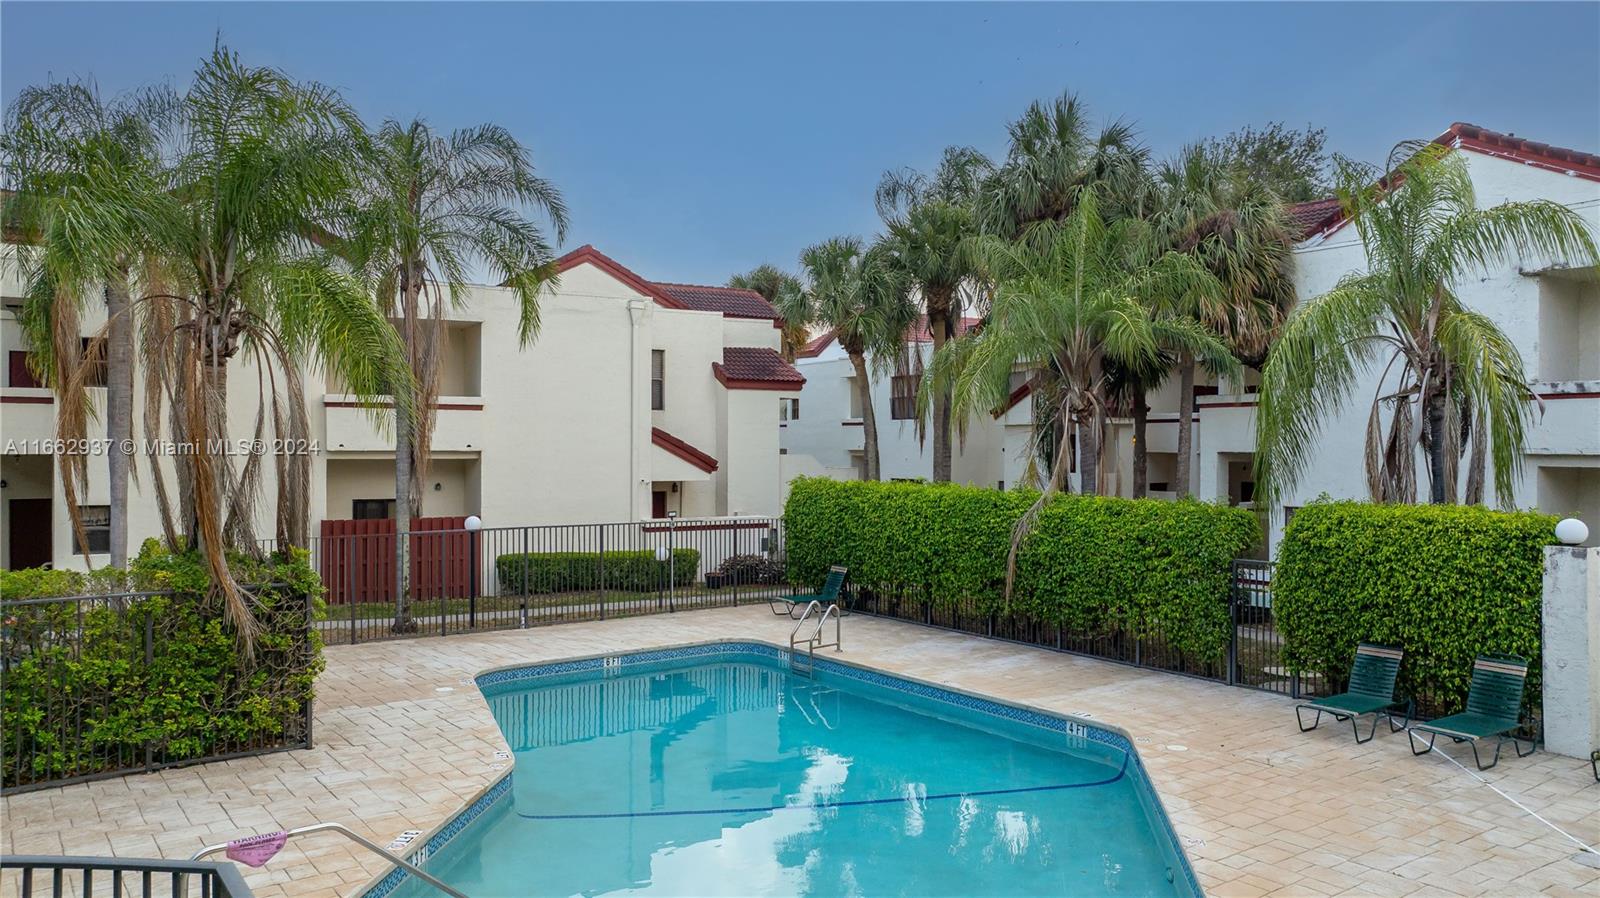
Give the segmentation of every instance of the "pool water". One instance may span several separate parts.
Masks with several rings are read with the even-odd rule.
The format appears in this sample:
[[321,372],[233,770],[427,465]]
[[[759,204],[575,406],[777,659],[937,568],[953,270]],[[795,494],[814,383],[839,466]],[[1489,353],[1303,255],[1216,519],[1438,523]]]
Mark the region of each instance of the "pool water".
[[[1117,734],[840,665],[819,663],[815,678],[792,674],[776,651],[723,645],[702,655],[638,663],[613,658],[561,673],[562,664],[481,687],[516,761],[509,787],[442,845],[426,850],[425,869],[474,898],[546,895],[759,896],[890,896],[1197,895],[1191,873],[1131,746]],[[438,892],[409,879],[391,894],[413,898]]]

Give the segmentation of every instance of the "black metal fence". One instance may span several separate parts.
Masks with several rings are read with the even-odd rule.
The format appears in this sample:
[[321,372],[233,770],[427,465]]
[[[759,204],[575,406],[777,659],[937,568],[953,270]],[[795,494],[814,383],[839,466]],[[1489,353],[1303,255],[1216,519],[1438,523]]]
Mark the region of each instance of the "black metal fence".
[[134,592],[0,601],[0,791],[11,793],[188,764],[312,746],[312,667],[316,652],[313,603],[308,595],[288,595],[257,611],[262,630],[251,658],[242,660],[230,632],[211,629],[190,596],[163,592]]
[[1290,674],[1281,659],[1283,641],[1274,622],[1271,595],[1271,562],[1243,560],[1234,561],[1227,603],[1232,627],[1226,654],[1221,657],[1200,657],[1172,646],[1159,625],[1137,633],[1116,626],[1085,632],[1020,615],[982,614],[973,606],[936,607],[910,596],[859,589],[857,608],[866,613],[1117,662],[1139,667],[1187,675],[1294,696],[1318,694],[1322,686],[1320,677]]
[[52,898],[93,898],[98,895],[113,898],[250,898],[252,893],[232,863],[177,861],[157,859],[9,855],[0,858],[0,894],[25,898],[48,895]]
[[316,625],[330,643],[350,644],[385,639],[488,631],[763,602],[789,592],[783,558],[781,518],[655,519],[620,523],[524,526],[377,535],[361,534],[312,538],[311,563],[322,575],[327,604]]

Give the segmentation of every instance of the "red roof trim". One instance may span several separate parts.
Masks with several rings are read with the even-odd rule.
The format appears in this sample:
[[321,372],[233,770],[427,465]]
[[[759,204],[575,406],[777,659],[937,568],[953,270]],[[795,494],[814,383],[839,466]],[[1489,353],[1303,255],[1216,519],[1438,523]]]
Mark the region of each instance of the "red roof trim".
[[558,258],[556,262],[557,273],[561,273],[584,263],[591,264],[638,292],[651,297],[658,304],[664,307],[678,309],[687,308],[682,303],[671,297],[657,285],[644,279],[624,266],[599,251],[591,245],[586,244]]
[[[1468,123],[1456,122],[1430,143],[1452,148],[1471,151],[1528,165],[1564,175],[1600,182],[1600,155],[1545,144],[1486,129]],[[1326,236],[1340,229],[1348,220],[1342,209],[1300,237],[1302,241]]]
[[836,340],[836,333],[833,329],[809,341],[801,350],[796,353],[796,358],[816,358]]
[[712,367],[714,376],[726,389],[784,391],[799,391],[805,385],[805,379],[763,380],[730,377],[723,363],[713,362]]
[[998,418],[1008,412],[1026,398],[1033,393],[1033,380],[1029,379],[1010,393],[1003,407],[993,413],[993,417]]
[[681,439],[658,427],[652,427],[652,443],[706,473],[713,473],[718,469],[719,463],[715,458]]

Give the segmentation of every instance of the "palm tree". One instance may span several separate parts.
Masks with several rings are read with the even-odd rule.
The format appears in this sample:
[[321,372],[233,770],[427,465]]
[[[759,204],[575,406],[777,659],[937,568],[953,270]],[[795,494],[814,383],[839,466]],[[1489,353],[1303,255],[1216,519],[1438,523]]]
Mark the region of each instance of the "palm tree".
[[[422,484],[426,478],[439,384],[446,306],[459,307],[466,297],[469,264],[483,262],[494,281],[510,288],[519,306],[519,341],[526,348],[538,335],[541,295],[556,282],[555,255],[542,230],[514,207],[535,206],[548,215],[558,240],[565,239],[568,213],[557,187],[535,174],[527,151],[507,130],[491,124],[436,135],[424,121],[406,123],[387,121],[371,139],[371,164],[355,211],[349,216],[350,237],[331,242],[372,284],[379,311],[397,321],[409,374],[410,395],[395,403],[395,512],[400,532],[410,532],[412,518],[422,515]],[[414,630],[409,611],[409,568],[406,539],[396,539],[397,565],[396,631]]]
[[786,361],[792,363],[809,340],[808,313],[805,307],[804,286],[798,278],[769,263],[764,263],[746,273],[736,274],[728,280],[728,287],[751,290],[759,294],[770,303],[779,314],[783,322],[781,333],[781,352]]
[[868,361],[880,370],[897,359],[904,344],[906,331],[916,319],[917,311],[904,290],[894,284],[894,272],[856,237],[836,237],[803,250],[800,261],[807,280],[804,301],[809,320],[831,329],[852,363],[862,412],[864,437],[864,479],[874,481],[881,479],[880,454]]
[[1220,295],[1223,286],[1192,257],[1177,252],[1152,252],[1137,222],[1125,220],[1108,224],[1101,216],[1097,189],[1081,192],[1071,213],[1059,221],[1048,219],[1030,225],[1016,242],[989,235],[974,240],[973,252],[996,288],[985,324],[937,355],[928,376],[935,382],[953,385],[955,414],[986,412],[1002,406],[1009,394],[1011,373],[1021,365],[1033,369],[1034,393],[1044,413],[1036,415],[1034,442],[1050,438],[1050,422],[1061,422],[1064,447],[1055,451],[1047,483],[1037,502],[1015,525],[1008,571],[1008,592],[1018,549],[1048,498],[1065,487],[1072,453],[1064,450],[1076,437],[1083,494],[1100,493],[1100,443],[1108,400],[1108,365],[1148,365],[1164,346],[1180,347],[1224,371],[1237,371],[1237,363],[1221,340],[1189,318],[1148,314],[1165,296]]
[[219,46],[201,65],[179,105],[160,213],[150,218],[151,232],[165,260],[164,284],[152,283],[141,300],[144,322],[145,430],[158,435],[164,409],[173,439],[193,452],[177,458],[179,517],[175,521],[162,468],[152,464],[152,477],[169,542],[201,548],[229,619],[248,640],[254,619],[226,564],[225,549],[255,550],[254,520],[264,462],[276,466],[276,536],[281,544],[306,545],[310,458],[303,454],[251,455],[236,469],[227,447],[229,370],[238,356],[252,363],[258,401],[253,436],[300,440],[308,433],[302,378],[303,365],[316,364],[339,376],[355,394],[371,398],[407,377],[394,330],[370,302],[360,284],[332,254],[316,248],[307,237],[345,201],[359,170],[361,123],[336,93],[319,84],[296,82],[274,69],[245,66],[236,55]]
[[1469,439],[1472,443],[1466,501],[1482,502],[1485,460],[1493,458],[1496,497],[1501,506],[1512,507],[1533,398],[1516,345],[1487,317],[1460,303],[1456,285],[1504,261],[1559,260],[1578,268],[1600,264],[1595,241],[1580,216],[1560,204],[1542,200],[1505,203],[1488,209],[1478,208],[1467,164],[1447,147],[1412,142],[1398,146],[1390,160],[1403,159],[1385,179],[1373,180],[1371,170],[1343,162],[1338,168],[1339,195],[1365,249],[1367,271],[1347,273],[1331,291],[1301,304],[1289,318],[1265,365],[1257,416],[1256,482],[1270,500],[1289,491],[1314,455],[1323,420],[1343,407],[1360,376],[1376,363],[1382,365],[1368,417],[1365,458],[1369,491],[1374,501],[1411,502],[1416,498],[1415,453],[1420,445],[1427,459],[1431,503],[1455,502],[1458,494],[1458,464]]
[[[22,316],[36,371],[57,393],[57,436],[70,445],[86,437],[90,405],[84,386],[97,368],[104,372],[109,504],[110,565],[125,569],[128,561],[128,488],[133,455],[123,449],[132,436],[135,319],[131,299],[136,274],[150,258],[152,248],[145,225],[147,199],[159,194],[161,130],[174,109],[176,98],[169,90],[149,90],[106,102],[89,83],[57,83],[23,89],[10,110],[0,152],[14,180],[4,217],[34,245],[17,255],[30,298]],[[88,551],[77,495],[87,484],[87,455],[65,452],[58,457],[67,506],[87,563]],[[104,299],[107,321],[84,353],[78,320],[96,293]]]
[[1063,219],[1072,211],[1082,190],[1091,185],[1100,185],[1102,208],[1109,219],[1117,216],[1120,206],[1141,189],[1148,152],[1138,144],[1132,125],[1117,119],[1094,132],[1086,108],[1074,94],[1067,93],[1048,103],[1033,102],[1020,118],[1008,125],[1010,143],[1006,162],[986,177],[977,194],[978,221],[984,233],[1014,238],[1033,222]]
[[[1220,280],[1226,292],[1214,302],[1198,297],[1178,297],[1166,312],[1184,315],[1225,336],[1238,358],[1258,366],[1294,300],[1291,265],[1293,240],[1280,200],[1269,189],[1204,145],[1192,145],[1158,169],[1154,177],[1149,217],[1164,247],[1193,256]],[[1179,377],[1178,439],[1174,486],[1179,497],[1190,495],[1196,358],[1179,349],[1174,360]]]
[[[931,175],[907,170],[886,172],[876,190],[876,204],[886,230],[872,249],[895,273],[896,281],[919,294],[936,354],[955,335],[965,307],[974,301],[980,288],[972,255],[966,248],[967,241],[977,233],[976,199],[979,186],[992,170],[991,162],[979,152],[969,148],[947,147],[940,164]],[[952,472],[951,403],[948,385],[938,385],[931,404],[933,441],[932,473],[934,482],[949,482]]]

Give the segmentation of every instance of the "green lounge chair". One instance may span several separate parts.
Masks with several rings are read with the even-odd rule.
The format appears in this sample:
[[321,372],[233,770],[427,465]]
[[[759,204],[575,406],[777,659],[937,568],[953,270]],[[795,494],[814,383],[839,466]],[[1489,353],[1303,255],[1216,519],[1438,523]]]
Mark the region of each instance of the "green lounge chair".
[[[1410,718],[1410,706],[1408,702],[1401,724],[1396,727],[1393,711],[1398,704],[1394,697],[1395,684],[1403,653],[1399,648],[1362,643],[1357,648],[1348,691],[1295,705],[1295,712],[1301,733],[1316,729],[1324,712],[1339,721],[1350,720],[1357,745],[1374,739],[1379,718],[1387,719],[1392,733],[1404,729]],[[1358,717],[1369,713],[1374,716],[1368,736],[1364,738],[1359,734]],[[1308,727],[1303,720],[1302,709],[1315,711],[1316,715],[1312,724]]]
[[[1485,770],[1497,765],[1504,741],[1510,738],[1519,758],[1532,754],[1536,747],[1532,741],[1526,753],[1522,751],[1520,741],[1512,733],[1521,726],[1520,715],[1528,661],[1520,657],[1505,655],[1484,655],[1475,660],[1465,712],[1415,724],[1408,728],[1408,738],[1414,756],[1430,752],[1438,735],[1445,735],[1457,743],[1470,741],[1478,769]],[[1486,766],[1479,755],[1478,742],[1489,737],[1496,737],[1496,747],[1491,761]],[[1418,749],[1418,733],[1429,734],[1428,742],[1422,749]]]
[[815,600],[825,607],[838,601],[841,588],[848,569],[838,564],[830,567],[828,576],[821,591],[814,594],[797,594],[774,599],[768,604],[775,615],[793,617],[796,608],[803,608]]

